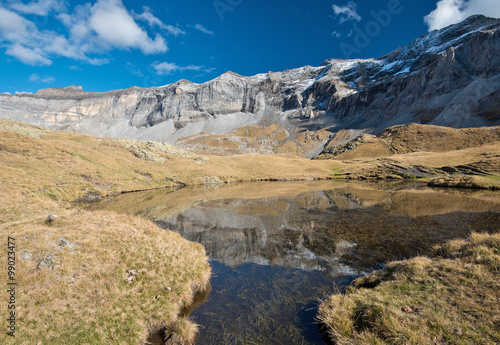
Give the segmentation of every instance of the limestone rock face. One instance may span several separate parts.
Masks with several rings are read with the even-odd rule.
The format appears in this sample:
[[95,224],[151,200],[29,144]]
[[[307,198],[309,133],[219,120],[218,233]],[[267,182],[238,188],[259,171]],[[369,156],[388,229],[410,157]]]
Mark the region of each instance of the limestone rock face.
[[[202,134],[227,135],[230,141],[236,129],[248,126],[268,126],[277,124],[290,135],[274,146],[285,147],[284,142],[297,143],[300,133],[313,133],[318,130],[327,130],[333,134],[343,129],[378,133],[390,126],[412,122],[457,127],[472,127],[500,125],[500,20],[481,16],[473,16],[460,23],[432,32],[378,59],[328,60],[318,67],[307,66],[281,72],[270,72],[248,77],[229,72],[203,84],[197,84],[184,80],[163,87],[147,88],[132,88],[101,93],[84,92],[80,86],[41,90],[33,95],[0,95],[0,115],[11,119],[99,136],[119,137],[166,141],[171,143]],[[310,157],[320,152],[327,141],[322,135],[320,140],[307,143],[307,148],[302,148],[301,154]],[[243,152],[236,144],[230,153]],[[209,145],[206,140],[200,146]]]

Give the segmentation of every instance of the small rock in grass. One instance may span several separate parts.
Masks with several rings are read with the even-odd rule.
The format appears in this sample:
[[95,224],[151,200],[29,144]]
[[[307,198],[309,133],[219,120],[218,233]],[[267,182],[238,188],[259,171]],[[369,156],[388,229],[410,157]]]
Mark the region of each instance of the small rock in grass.
[[138,275],[137,271],[133,270],[127,270],[125,275],[125,279],[130,283],[134,282],[136,279],[137,273]]
[[72,250],[76,249],[76,246],[66,239],[61,237],[59,237],[57,241],[60,242],[60,246],[65,247],[67,247]]
[[54,254],[49,254],[49,255],[45,257],[38,260],[37,268],[40,269],[47,268],[51,270],[55,269],[57,264],[56,263],[54,256]]
[[51,214],[52,215],[48,215],[46,219],[46,223],[51,224],[55,222],[59,219],[59,216]]
[[70,276],[64,276],[56,278],[57,281],[65,280],[69,282],[71,284],[73,284],[75,281],[74,277]]
[[32,258],[32,254],[29,252],[25,250],[21,252],[21,258],[24,260],[28,260]]
[[417,306],[412,306],[406,305],[402,307],[401,306],[401,311],[402,311],[409,314],[416,313],[418,313],[420,310],[421,309]]

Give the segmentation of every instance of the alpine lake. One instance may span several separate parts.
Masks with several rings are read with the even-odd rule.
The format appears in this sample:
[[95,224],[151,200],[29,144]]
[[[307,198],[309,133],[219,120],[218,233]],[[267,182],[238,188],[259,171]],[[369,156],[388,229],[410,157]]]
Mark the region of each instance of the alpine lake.
[[203,244],[212,265],[211,292],[197,297],[193,305],[183,313],[201,326],[196,344],[325,344],[316,319],[317,308],[321,301],[334,292],[340,293],[356,278],[384,267],[388,261],[399,260],[429,253],[433,245],[442,243],[450,239],[466,237],[470,232],[496,232],[500,230],[500,192],[457,189],[431,188],[422,183],[392,182],[377,182],[316,181],[312,182],[263,182],[207,185],[124,194],[90,205],[90,209],[102,209],[141,216],[150,219],[163,228],[178,232],[186,239]]

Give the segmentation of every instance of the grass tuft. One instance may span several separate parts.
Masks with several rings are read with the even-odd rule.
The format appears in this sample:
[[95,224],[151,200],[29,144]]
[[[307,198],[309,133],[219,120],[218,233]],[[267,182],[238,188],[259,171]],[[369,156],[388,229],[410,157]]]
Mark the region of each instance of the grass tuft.
[[190,320],[186,318],[180,318],[173,322],[166,327],[165,332],[165,345],[193,345],[197,334],[199,326]]

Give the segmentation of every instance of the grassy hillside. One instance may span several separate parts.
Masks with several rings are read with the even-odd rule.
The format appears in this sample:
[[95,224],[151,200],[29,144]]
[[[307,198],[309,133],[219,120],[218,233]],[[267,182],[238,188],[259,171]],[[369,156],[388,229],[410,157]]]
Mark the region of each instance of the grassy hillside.
[[37,200],[45,196],[61,204],[83,197],[90,200],[103,196],[124,191],[193,184],[262,180],[286,180],[326,178],[332,176],[332,169],[343,163],[315,162],[291,155],[251,155],[227,157],[207,156],[199,156],[163,143],[120,139],[100,138],[65,132],[53,131],[0,118],[0,156],[2,168],[0,175],[1,188],[0,196],[9,201],[0,206],[0,222],[12,221],[27,216],[44,214],[50,210]]
[[[17,328],[14,338],[5,333],[5,329],[0,335],[0,344],[138,344],[147,339],[149,333],[179,322],[186,322],[179,318],[180,310],[192,303],[195,294],[209,288],[210,269],[203,247],[185,240],[175,233],[159,229],[154,223],[138,217],[120,215],[110,212],[92,212],[69,210],[61,213],[59,208],[53,207],[60,218],[52,224],[46,224],[43,218],[27,219],[14,225],[2,226],[3,238],[7,247],[7,236],[14,238],[17,261],[15,265],[16,299],[15,307]],[[0,267],[0,275],[7,278],[7,268],[5,264]],[[1,307],[4,312],[8,310],[5,297]]]
[[[149,334],[167,326],[175,329],[175,325],[183,325],[184,329],[195,330],[187,319],[178,318],[180,310],[191,303],[195,294],[209,288],[210,268],[203,246],[185,240],[175,233],[163,230],[145,219],[108,212],[89,212],[72,208],[68,202],[85,195],[89,199],[128,189],[148,188],[172,184],[163,177],[161,181],[140,173],[147,170],[160,175],[161,171],[153,162],[138,158],[118,141],[103,142],[95,138],[47,130],[6,120],[0,120],[0,196],[2,200],[0,212],[0,227],[6,248],[9,237],[16,260],[14,267],[16,288],[15,309],[8,309],[6,297],[0,302],[2,311],[15,311],[16,327],[15,338],[3,331],[0,335],[0,344],[138,344],[146,340]],[[1,280],[7,284],[8,268],[6,264],[0,266]],[[183,152],[172,152],[171,159],[179,159]],[[196,164],[196,156],[181,159]],[[46,222],[48,214],[57,216],[53,222]],[[7,263],[7,250],[3,250],[2,261]],[[185,334],[187,340],[194,334]]]
[[[349,167],[338,170],[338,175],[348,178],[359,179],[405,179],[420,178],[427,179],[438,177],[430,184],[434,186],[476,188],[500,189],[500,127],[490,127],[457,129],[437,126],[413,124],[390,127],[378,136],[363,134],[344,144],[330,145],[316,159],[320,160],[329,160],[347,163]],[[472,178],[467,175],[479,175]]]
[[275,124],[267,126],[247,126],[238,128],[231,132],[226,134],[214,134],[205,132],[177,140],[177,144],[199,154],[226,155],[255,153],[278,154],[292,154],[304,157],[328,140],[331,133],[328,130],[322,129],[310,132],[306,130],[288,128]]
[[439,126],[425,125],[410,123],[412,124],[394,126],[387,129],[377,136],[367,134],[363,134],[343,145],[334,145],[335,139],[328,145],[326,149],[319,157],[321,159],[330,159],[345,160],[363,158],[379,158],[393,155],[417,152],[429,152],[442,153],[473,148],[498,143],[500,140],[500,127],[490,127],[458,129]]
[[454,240],[435,248],[433,257],[419,257],[403,261],[390,263],[387,268],[362,278],[357,279],[345,294],[333,295],[320,306],[319,318],[325,326],[331,341],[337,344],[498,344],[500,340],[500,234],[480,234],[474,233],[466,240]]
[[[203,247],[184,240],[176,234],[160,229],[150,222],[143,219],[107,211],[94,212],[78,210],[72,201],[90,202],[114,194],[128,191],[198,184],[217,184],[225,182],[267,180],[305,180],[330,178],[393,179],[422,177],[418,172],[429,171],[424,177],[449,174],[440,168],[469,165],[491,173],[485,177],[496,184],[495,166],[500,156],[500,145],[496,142],[484,142],[484,145],[446,152],[419,152],[395,154],[377,159],[368,158],[309,160],[293,155],[270,155],[202,156],[162,143],[122,139],[98,138],[72,133],[54,131],[0,118],[0,227],[5,239],[15,238],[17,296],[16,305],[16,338],[0,333],[0,344],[61,344],[65,343],[82,344],[136,344],[146,340],[149,333],[164,327],[177,334],[170,339],[185,338],[188,343],[196,329],[189,321],[178,317],[180,309],[191,303],[195,294],[208,288],[210,269]],[[4,264],[0,269],[0,275],[6,279],[8,267]],[[54,222],[46,223],[46,217],[52,214],[59,216]],[[7,310],[7,299],[0,302],[3,310]]]
[[[179,311],[191,303],[195,294],[209,288],[210,269],[203,247],[185,240],[177,234],[160,229],[148,220],[107,211],[94,212],[78,210],[71,201],[93,201],[119,192],[164,187],[177,188],[185,184],[206,184],[237,181],[326,178],[332,175],[332,164],[328,162],[317,163],[295,156],[267,156],[203,157],[162,143],[120,139],[101,139],[72,133],[55,131],[0,118],[0,227],[6,242],[8,237],[15,239],[13,250],[16,254],[15,277],[19,287],[16,297],[16,338],[0,333],[0,343],[5,344],[105,344],[140,344],[151,332],[166,328],[172,340],[192,341],[196,327],[188,320],[179,318]],[[0,272],[1,277],[7,278],[7,265],[1,265]],[[48,214],[58,216],[54,222],[46,223]],[[8,310],[5,298],[1,303],[2,310]]]

